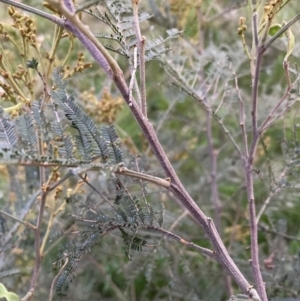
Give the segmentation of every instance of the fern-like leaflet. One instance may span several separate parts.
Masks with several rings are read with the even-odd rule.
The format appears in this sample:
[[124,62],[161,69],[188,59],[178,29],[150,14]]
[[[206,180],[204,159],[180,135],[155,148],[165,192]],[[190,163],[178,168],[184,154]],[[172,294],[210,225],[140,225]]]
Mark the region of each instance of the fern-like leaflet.
[[[105,6],[106,10],[104,13],[97,5],[94,9],[84,11],[109,26],[112,31],[112,34],[102,33],[95,33],[95,37],[114,41],[122,48],[118,48],[114,45],[103,45],[109,50],[117,53],[128,58],[132,58],[132,48],[137,45],[137,41],[134,28],[133,27],[133,17],[131,1],[109,0],[100,1]],[[181,32],[176,29],[171,29],[167,31],[167,37],[165,38],[159,37],[155,39],[146,39],[145,56],[145,61],[155,60],[170,49],[164,46],[167,41],[178,36]],[[149,14],[145,12],[139,15],[139,23],[143,22],[151,18]]]
[[[117,202],[109,203],[110,208],[105,207],[99,205],[99,201],[90,194],[75,193],[69,197],[68,203],[72,203],[72,207],[80,209],[78,214],[71,214],[71,216],[79,227],[81,235],[78,235],[76,239],[62,248],[58,254],[58,258],[54,265],[56,269],[61,267],[64,261],[68,258],[68,265],[60,276],[56,284],[56,291],[58,295],[64,296],[69,288],[69,284],[73,281],[75,271],[83,256],[98,244],[105,235],[115,230],[120,231],[124,246],[124,252],[127,258],[131,259],[131,250],[136,251],[142,251],[143,247],[146,246],[147,241],[138,235],[139,229],[147,229],[147,227],[155,227],[155,224],[161,226],[160,219],[164,212],[157,213],[148,202],[143,202],[136,196],[131,196],[123,183],[119,179],[115,179],[115,189],[119,197]],[[103,198],[103,195],[99,192],[99,196]],[[94,191],[98,191],[94,186]]]
[[[101,158],[103,163],[108,163],[113,164],[122,162],[122,152],[117,143],[118,137],[112,125],[101,130],[96,126],[94,122],[76,103],[73,95],[69,96],[66,90],[66,83],[62,79],[59,70],[55,70],[53,74],[55,89],[51,93],[51,100],[49,104],[44,104],[43,101],[36,101],[32,103],[31,110],[16,118],[11,119],[4,113],[4,109],[0,107],[0,162],[3,164],[14,164],[31,165],[79,167],[83,165],[90,164],[97,158]],[[68,125],[65,118],[61,118],[61,113],[63,113],[71,123],[71,126],[78,132],[75,136]]]
[[15,149],[13,148],[17,145],[18,139],[15,129],[12,122],[4,114],[4,110],[0,106],[0,147],[3,149]]

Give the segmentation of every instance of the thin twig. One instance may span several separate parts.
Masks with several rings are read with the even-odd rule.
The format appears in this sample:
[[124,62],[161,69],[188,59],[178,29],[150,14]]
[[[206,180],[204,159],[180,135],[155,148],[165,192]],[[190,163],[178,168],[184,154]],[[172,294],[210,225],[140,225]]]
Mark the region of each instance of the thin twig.
[[[258,30],[257,17],[257,13],[256,11],[253,15],[252,20],[252,31],[254,42],[255,47],[258,47]],[[251,59],[251,56],[250,57]]]
[[105,201],[114,209],[115,209],[114,205],[98,190],[84,177],[82,175],[78,174],[79,179],[80,178],[91,188]]
[[[47,71],[44,76],[48,79],[52,70],[52,67],[55,61],[55,55],[60,42],[62,37],[63,31],[63,27],[56,25],[54,31],[54,39],[53,39],[48,61],[49,61]],[[70,39],[72,39],[71,37]]]
[[[24,220],[28,212],[32,205],[36,200],[39,195],[40,195],[41,191],[40,189],[34,193],[24,205],[24,206],[20,215],[18,218],[20,220]],[[8,245],[10,240],[12,239],[14,235],[17,231],[19,229],[20,225],[19,223],[16,223],[13,227],[9,232],[9,233],[5,235],[5,239],[4,240],[3,245]]]
[[136,78],[135,76],[137,68],[137,48],[135,45],[133,52],[133,66],[131,72],[131,77],[129,87],[129,106],[131,105],[133,97],[132,96],[133,86],[135,82]]
[[259,295],[262,301],[267,301],[266,289],[265,286],[260,269],[259,255],[256,218],[256,209],[253,178],[253,164],[259,137],[257,132],[258,106],[258,89],[260,74],[263,52],[258,40],[256,12],[254,14],[252,22],[253,28],[253,42],[251,60],[252,89],[251,113],[252,127],[252,140],[248,156],[246,158],[244,165],[247,189],[247,194],[249,210],[250,231],[251,249],[251,261],[255,284]]
[[[258,214],[257,215],[256,220],[256,224],[259,224],[259,221],[262,215],[266,209],[269,204],[272,197],[281,191],[283,187],[277,184],[277,187],[272,191],[271,192],[266,199],[263,204]],[[287,165],[281,173],[277,181],[277,183],[280,183],[282,180],[287,174],[289,168]]]
[[207,112],[206,117],[207,121],[206,126],[206,130],[208,146],[208,151],[210,158],[210,180],[211,194],[212,204],[213,202],[215,212],[214,219],[216,222],[216,227],[219,233],[221,229],[221,210],[220,212],[221,207],[219,198],[217,180],[217,152],[214,148],[212,136],[212,115]]
[[168,229],[168,231],[171,231],[169,232],[173,231],[174,228],[178,225],[181,220],[189,214],[188,210],[184,209],[184,210],[180,216],[174,221]]
[[[134,101],[130,107],[132,113],[139,124],[154,153],[166,174],[171,180],[171,184],[170,189],[188,210],[195,219],[199,225],[201,225],[207,234],[213,244],[222,265],[235,280],[242,290],[249,295],[258,299],[259,301],[259,297],[255,289],[252,288],[241,272],[237,267],[228,253],[217,231],[212,232],[211,227],[208,226],[207,222],[207,218],[198,206],[185,189],[178,177],[163,149],[159,141],[152,125],[144,116],[135,102]],[[117,74],[113,79],[116,85],[127,103],[129,104],[129,97],[128,87],[123,76]],[[82,43],[87,49],[90,43],[89,39],[82,42]],[[71,28],[75,25],[70,25],[70,29],[75,32],[75,30]]]
[[245,113],[244,102],[239,89],[238,80],[236,74],[234,74],[235,80],[235,85],[238,96],[239,101],[240,105],[239,118],[240,124],[242,131],[242,135],[244,151],[243,153],[247,159],[249,155],[248,144],[248,140],[247,133],[245,127]]
[[59,271],[55,277],[54,278],[51,284],[50,292],[49,297],[49,301],[52,301],[53,297],[54,291],[55,286],[58,279],[63,272],[68,263],[68,258],[66,255],[65,259],[65,263],[61,267]]
[[90,7],[99,3],[101,1],[97,0],[92,0],[90,1],[85,2],[87,3],[82,4],[77,7],[76,8],[76,13],[77,13],[86,9]]
[[288,64],[286,63],[284,63],[284,68],[287,80],[287,87],[284,94],[269,114],[268,116],[259,127],[258,132],[259,136],[261,136],[264,131],[266,131],[269,126],[270,126],[274,119],[274,116],[283,102],[287,97],[290,93],[292,86],[290,79],[288,68]]
[[[44,256],[44,250],[53,225],[53,222],[56,215],[61,211],[62,211],[66,204],[66,203],[64,200],[57,210],[56,210],[55,206],[58,195],[57,194],[59,193],[56,193],[54,197],[54,199],[51,203],[50,208],[50,216],[48,222],[46,231],[43,237],[43,238],[40,249],[41,254]],[[51,175],[48,182],[49,182],[53,179],[50,178],[52,177]],[[62,190],[56,189],[59,191],[61,191]]]
[[218,123],[220,125],[224,132],[228,137],[231,141],[233,145],[238,153],[241,160],[244,160],[244,156],[242,151],[241,150],[241,149],[233,137],[230,133],[226,126],[225,126],[221,120],[219,120]]
[[196,91],[189,87],[184,87],[184,88],[179,85],[173,85],[181,91],[185,93],[199,104],[205,111],[210,113],[217,123],[220,125],[224,132],[228,137],[231,141],[238,153],[240,158],[243,159],[243,154],[239,146],[227,128],[224,124],[221,118],[216,114],[216,110],[212,110],[205,102],[204,97],[200,96]]
[[[145,117],[135,102],[132,102],[131,111],[140,126],[154,153],[166,174],[171,179],[171,184],[169,188],[187,209],[198,223],[204,230],[210,239],[215,249],[217,261],[220,262],[224,269],[232,276],[243,292],[247,294],[254,299],[260,300],[258,293],[249,283],[233,261],[217,231],[213,226],[213,222],[208,218],[205,215],[186,190],[179,179],[159,141],[152,125]],[[70,10],[59,1],[52,0],[51,4],[55,6],[67,19],[63,25],[66,29],[72,32],[79,39],[82,44],[92,55],[100,65],[113,80],[127,103],[129,105],[129,90],[124,78],[123,73],[115,60],[111,56],[107,56],[107,52],[102,45],[74,14],[75,9],[72,1],[68,1],[68,5],[73,9]]]
[[6,212],[2,210],[0,210],[0,212],[3,216],[4,215],[17,222],[24,225],[25,226],[30,228],[34,230],[37,228],[32,224],[26,221],[24,221]]
[[[40,181],[40,185],[41,189],[39,210],[37,219],[35,232],[34,234],[35,240],[34,238],[35,247],[34,245],[35,251],[35,263],[32,277],[31,279],[30,288],[28,292],[22,300],[24,301],[32,299],[38,279],[38,277],[43,256],[41,248],[41,231],[45,208],[48,191],[44,185],[46,184],[46,170],[44,166],[39,166]],[[38,70],[37,71],[43,82],[44,94],[43,100],[41,103],[41,110],[43,107],[44,102],[49,96],[49,92],[43,76],[42,76]],[[38,152],[39,156],[44,156],[44,143],[42,135],[38,135]]]
[[259,258],[258,239],[257,235],[258,235],[256,220],[256,209],[254,195],[253,179],[252,170],[251,166],[247,164],[246,177],[247,175],[247,189],[249,209],[250,232],[251,246],[251,263],[253,271],[255,283],[259,294],[262,300],[267,301],[267,299],[265,287],[261,273],[260,268]]
[[271,230],[266,227],[262,225],[258,225],[258,226],[262,231],[280,236],[293,241],[300,241],[300,238],[295,236],[287,235],[287,234],[276,231]]
[[141,34],[140,26],[139,26],[138,5],[140,0],[132,0],[133,12],[133,24],[138,44],[139,61],[140,79],[140,87],[141,95],[142,113],[147,120],[147,109],[146,90],[146,86],[145,59],[145,43],[146,39]]
[[[258,88],[260,72],[262,56],[262,53],[259,46],[258,45],[257,54],[255,58],[256,62],[255,63],[254,75],[252,82],[252,109],[251,113],[252,121],[252,139],[255,140],[257,139],[257,113],[258,93]],[[251,149],[250,152],[251,154]]]
[[169,188],[170,186],[170,181],[157,177],[142,173],[136,171],[130,170],[125,167],[118,167],[113,171],[117,174],[125,175],[131,177],[143,180],[157,185],[165,188]]
[[158,228],[153,226],[144,226],[143,228],[147,230],[152,231],[158,232],[170,238],[174,239],[184,245],[188,247],[192,248],[205,255],[218,261],[217,255],[216,252],[213,251],[206,248],[201,247],[197,245],[192,242],[189,242],[185,240],[181,237],[173,233],[162,228]]
[[[123,73],[119,66],[109,53],[101,43],[94,35],[87,26],[83,24],[76,14],[73,3],[69,3],[68,1],[65,1],[66,5],[60,0],[50,0],[49,2],[60,12],[67,18],[65,25],[65,27],[69,28],[73,28],[73,30],[77,32],[77,37],[83,38],[81,41],[82,43],[85,38],[92,42],[95,47],[96,47],[103,57],[102,62],[102,66],[106,72],[111,78],[117,75],[123,74]],[[70,9],[72,6],[72,10]]]
[[[224,91],[221,99],[217,107],[214,111],[214,113],[216,116],[219,110],[223,105],[227,93],[228,85],[228,84],[231,79],[229,76],[226,80],[225,85],[223,89],[223,91]],[[219,81],[221,77],[221,73],[217,76],[216,81],[214,84],[215,88],[212,94],[217,96],[217,95],[216,91],[219,86]],[[210,87],[208,87],[205,93],[208,94]],[[228,67],[230,70],[231,68],[231,61]],[[211,103],[212,105],[213,103],[213,97]],[[206,95],[205,95],[203,98],[205,98]],[[213,83],[210,84],[213,85]],[[217,98],[216,96],[215,98]]]
[[295,23],[300,19],[300,13],[298,14],[284,26],[266,42],[263,46],[263,52],[265,52],[272,44],[275,41],[286,31]]
[[26,11],[34,14],[57,24],[61,26],[63,26],[63,20],[58,17],[47,13],[43,11],[19,2],[12,0],[0,0],[0,2],[19,8]]
[[35,247],[34,245],[35,253],[35,263],[32,277],[31,279],[30,288],[26,295],[20,300],[24,301],[31,300],[33,296],[38,278],[40,268],[42,259],[40,250],[41,238],[41,229],[43,217],[44,210],[46,201],[47,193],[42,191],[41,195],[39,212],[34,236],[35,237],[34,241]]
[[104,266],[101,265],[98,260],[94,260],[96,259],[92,256],[93,255],[87,254],[87,258],[91,261],[92,267],[94,269],[98,269],[104,278],[106,283],[108,283],[109,287],[115,292],[115,295],[114,300],[126,301],[128,300],[124,295],[123,291],[116,285],[112,278],[107,272],[107,271]]

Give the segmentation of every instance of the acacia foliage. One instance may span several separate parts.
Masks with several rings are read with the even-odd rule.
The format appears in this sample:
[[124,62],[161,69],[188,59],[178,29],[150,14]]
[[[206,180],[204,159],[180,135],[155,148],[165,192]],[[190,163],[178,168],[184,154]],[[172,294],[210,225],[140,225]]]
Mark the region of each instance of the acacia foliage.
[[[220,219],[219,228],[222,237],[231,254],[249,280],[253,277],[247,261],[251,256],[249,250],[249,220],[241,161],[230,137],[241,144],[242,138],[238,115],[240,100],[235,84],[237,78],[249,121],[251,92],[248,59],[244,52],[242,41],[235,34],[239,17],[247,12],[245,8],[223,2],[212,5],[204,1],[200,8],[193,4],[172,1],[159,4],[153,8],[154,16],[151,20],[144,15],[141,19],[149,24],[160,23],[156,39],[151,39],[152,32],[144,29],[149,38],[146,50],[146,61],[155,60],[147,63],[148,114],[156,129],[171,161],[187,189],[206,214]],[[70,183],[66,181],[61,192],[57,192],[53,199],[59,205],[64,204],[65,216],[55,216],[54,229],[59,230],[46,247],[47,260],[58,254],[61,264],[55,267],[60,269],[64,263],[65,253],[70,252],[76,271],[76,285],[70,284],[68,299],[85,297],[129,300],[134,297],[141,300],[151,300],[171,298],[182,300],[219,300],[237,288],[227,281],[227,292],[224,283],[225,277],[216,263],[198,253],[189,251],[182,246],[147,233],[144,238],[139,238],[130,218],[142,218],[162,220],[163,215],[166,229],[177,226],[175,233],[203,247],[210,247],[207,238],[193,225],[193,220],[174,205],[169,194],[149,185],[150,193],[146,195],[146,187],[142,184],[129,179],[120,181],[122,186],[105,176],[106,171],[88,173],[94,188],[104,192],[109,201],[121,202],[125,192],[134,196],[114,211],[118,213],[123,227],[127,227],[132,232],[126,232],[119,226],[120,234],[113,234],[100,241],[98,236],[117,224],[107,224],[90,235],[85,222],[78,217],[74,227],[82,234],[79,243],[75,234],[71,239],[62,235],[72,227],[66,222],[72,214],[92,213],[102,217],[98,224],[111,221],[113,216],[95,189],[84,187],[76,180]],[[296,296],[298,292],[298,272],[297,209],[298,142],[297,112],[299,89],[294,85],[283,110],[294,104],[262,137],[255,156],[254,183],[258,209],[271,196],[271,201],[260,221],[259,244],[263,275],[270,296]],[[134,66],[133,48],[136,42],[134,34],[130,27],[130,12],[121,1],[108,1],[105,7],[107,14],[98,15],[98,20],[107,24],[110,31],[96,34],[99,38],[113,39],[112,44],[105,46],[110,50],[122,55]],[[126,165],[156,175],[162,174],[136,124],[125,109],[118,116],[116,124],[127,153]],[[270,51],[264,62],[260,79],[260,101],[259,122],[263,121],[279,95],[283,95],[286,84],[282,63],[286,53],[279,41]],[[32,176],[38,174],[37,169],[7,166],[2,187],[7,196],[11,189],[19,202],[33,193],[37,183],[30,184]],[[94,131],[84,129],[76,139],[77,149],[83,157],[90,155],[91,143],[101,146]],[[88,104],[89,117],[97,114],[97,102],[78,100],[82,113],[75,114],[65,113],[75,128],[83,128],[82,120],[74,119],[85,114],[84,104]],[[78,95],[92,87],[85,77],[73,76],[69,82],[74,91]],[[215,204],[211,186],[212,162],[211,153],[217,153],[217,186],[219,203]],[[177,40],[169,40],[166,48],[162,37],[166,29],[174,26],[185,29],[184,35]],[[36,298],[43,298],[43,288],[51,283],[46,263],[41,272],[43,280],[37,288]],[[16,284],[20,272],[13,272],[14,265],[10,262],[3,269],[9,285]],[[26,241],[20,238],[19,244],[22,255],[33,260],[28,243],[34,239],[31,233]],[[297,61],[297,46],[290,58],[290,73],[294,80],[298,74],[292,63]],[[212,109],[212,120],[192,99],[197,99],[195,92],[203,98],[202,107]],[[281,21],[292,9],[292,2],[275,17]],[[146,252],[134,253],[129,263],[123,255],[124,244],[126,256],[132,251],[140,251],[147,244]],[[58,147],[58,153],[70,157],[72,152],[70,144],[66,143],[64,152]],[[107,82],[102,81],[94,88],[100,97],[102,88],[109,88]],[[18,202],[13,210],[11,202],[4,203],[7,209],[17,213],[22,208]],[[58,288],[69,272],[68,267],[57,281]],[[10,221],[5,218],[2,223],[2,229],[11,229]],[[57,252],[54,237],[64,241]],[[60,132],[60,140],[64,139],[63,129],[52,128],[56,133]],[[168,37],[178,36],[179,31],[167,31]],[[137,152],[142,153],[142,159],[132,159]],[[138,207],[140,195],[144,202],[143,207]],[[251,39],[246,30],[245,36],[246,42]],[[28,265],[28,259],[24,259],[22,267]],[[26,139],[30,142],[37,145],[37,140]],[[194,21],[201,12],[204,17]],[[32,103],[32,108],[38,108],[38,103]],[[8,139],[9,143],[15,145],[14,139]],[[114,164],[121,161],[119,156],[110,156],[118,158]],[[50,221],[51,211],[45,214]],[[11,129],[3,123],[7,133]],[[9,184],[23,182],[23,186]],[[160,203],[166,203],[164,212]],[[79,261],[84,254],[86,262]],[[103,213],[101,205],[110,215]],[[111,94],[117,93],[111,88]]]

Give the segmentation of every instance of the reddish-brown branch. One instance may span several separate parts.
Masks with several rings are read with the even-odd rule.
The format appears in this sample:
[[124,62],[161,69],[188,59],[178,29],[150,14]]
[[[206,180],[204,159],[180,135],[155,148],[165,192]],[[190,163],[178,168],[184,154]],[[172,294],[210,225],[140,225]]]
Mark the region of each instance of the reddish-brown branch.
[[[171,180],[171,185],[169,190],[173,192],[195,219],[199,225],[201,225],[211,241],[214,247],[217,259],[232,277],[244,292],[259,300],[259,297],[255,289],[253,289],[233,261],[227,251],[214,225],[213,221],[204,214],[188,193],[183,186],[165,153],[157,137],[152,125],[145,117],[135,101],[130,104],[129,94],[129,90],[124,78],[123,72],[118,68],[111,68],[113,72],[112,75],[112,79],[127,103],[131,111],[141,128],[147,140],[159,162],[166,174]],[[87,49],[91,49],[91,43],[93,46],[93,42],[86,37],[76,26],[78,24],[73,24],[73,18],[67,13],[68,21],[68,29],[76,35],[81,35],[81,42]],[[99,47],[97,47],[97,51],[99,52]],[[64,10],[60,12],[64,14]],[[79,22],[77,18],[75,22]],[[86,44],[90,45],[88,48]],[[95,57],[95,52],[93,56]]]

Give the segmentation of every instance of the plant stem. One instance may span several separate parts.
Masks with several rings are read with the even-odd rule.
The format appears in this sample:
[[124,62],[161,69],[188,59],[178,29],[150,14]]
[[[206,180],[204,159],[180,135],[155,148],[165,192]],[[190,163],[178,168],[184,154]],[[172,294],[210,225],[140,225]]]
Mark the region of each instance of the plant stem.
[[118,167],[113,171],[117,174],[125,175],[131,177],[147,181],[148,182],[153,183],[157,185],[168,189],[170,186],[170,182],[167,180],[157,177],[142,173],[127,169],[126,167]]
[[43,18],[51,21],[57,24],[62,26],[63,24],[63,20],[57,17],[30,6],[27,5],[13,0],[0,0],[0,2],[19,8],[26,11],[34,14]]
[[61,267],[59,271],[55,277],[54,278],[51,284],[50,292],[49,297],[49,301],[52,301],[53,299],[54,291],[56,283],[58,279],[63,272],[68,263],[68,257],[66,257],[66,259],[64,263]]
[[[140,126],[152,150],[170,181],[170,185],[169,189],[181,202],[203,229],[209,238],[213,245],[214,249],[215,258],[232,277],[244,293],[254,300],[260,300],[258,293],[248,282],[231,258],[211,218],[206,216],[188,193],[182,184],[171,164],[159,141],[152,124],[146,119],[144,114],[135,101],[130,102],[129,95],[129,89],[123,75],[122,71],[115,60],[111,57],[103,46],[94,36],[91,32],[79,19],[75,14],[75,9],[72,1],[66,0],[64,2],[56,0],[52,0],[50,4],[54,5],[67,20],[59,20],[51,16],[53,22],[61,25],[74,34],[91,54],[95,58],[97,62],[112,79],[127,103],[133,115]],[[36,282],[41,259],[39,246],[40,244],[40,228],[46,196],[46,193],[42,192],[39,218],[37,223],[36,240],[36,252],[37,258],[31,287],[33,290]],[[251,165],[250,163],[247,170],[251,172]],[[0,0],[6,3],[9,1]],[[255,151],[256,143],[253,149]],[[259,292],[261,291],[261,287],[259,287]],[[263,297],[263,301],[267,299]]]
[[178,235],[175,234],[169,231],[162,228],[158,228],[153,226],[144,226],[143,228],[149,231],[159,232],[160,233],[179,242],[184,245],[190,248],[192,248],[196,250],[198,252],[205,255],[218,261],[218,259],[216,256],[215,252],[209,249],[201,247],[202,246],[197,245],[192,242],[189,242],[184,239]]
[[52,70],[52,68],[54,61],[56,52],[60,41],[63,33],[63,28],[60,26],[56,25],[54,31],[54,37],[52,43],[51,50],[49,56],[49,63],[46,74],[45,75],[45,79],[48,79]]
[[143,115],[147,118],[147,111],[146,92],[146,83],[145,76],[146,78],[145,69],[145,37],[142,36],[139,24],[138,10],[138,6],[139,0],[132,0],[133,12],[133,23],[138,44],[139,61],[140,79],[141,100],[142,110]]
[[[141,128],[152,149],[160,164],[171,181],[171,185],[169,190],[173,192],[195,219],[199,225],[201,225],[213,244],[215,249],[217,259],[236,282],[242,290],[255,300],[260,300],[259,296],[254,288],[250,285],[241,272],[237,267],[228,253],[211,219],[205,216],[205,215],[190,196],[183,186],[165,153],[157,137],[152,125],[145,117],[134,100],[131,104],[129,101],[129,90],[124,78],[123,73],[118,71],[119,72],[114,72],[112,79],[127,103],[131,111]],[[86,30],[81,32],[81,28],[87,28],[81,24],[80,27],[77,23],[81,21],[77,19],[74,23],[71,22],[67,23],[68,29],[78,37],[83,34],[84,38],[79,39],[85,48],[89,50],[94,43],[94,39],[90,39]],[[73,21],[73,16],[70,12],[65,17],[71,17]],[[111,58],[115,62],[110,62],[110,66],[118,64]],[[101,51],[102,47],[96,47],[97,52]],[[119,67],[115,70],[120,70]],[[65,10],[63,8],[62,14]],[[97,55],[103,55],[101,53]]]
[[21,220],[18,218],[2,210],[0,210],[0,214],[4,215],[21,224],[23,224],[23,225],[32,229],[35,230],[35,226],[32,224],[28,222]]
[[272,44],[275,41],[286,31],[295,23],[299,20],[300,20],[300,13],[298,14],[284,26],[266,42],[263,46],[263,52],[265,52]]
[[219,233],[220,233],[221,227],[221,213],[220,209],[221,207],[219,197],[217,179],[217,150],[214,149],[213,141],[212,136],[212,118],[211,114],[208,112],[206,113],[207,123],[206,130],[207,136],[208,148],[208,152],[210,156],[210,168],[211,166],[210,175],[211,199],[214,206],[214,212],[215,210],[214,219],[216,222],[216,227]]

